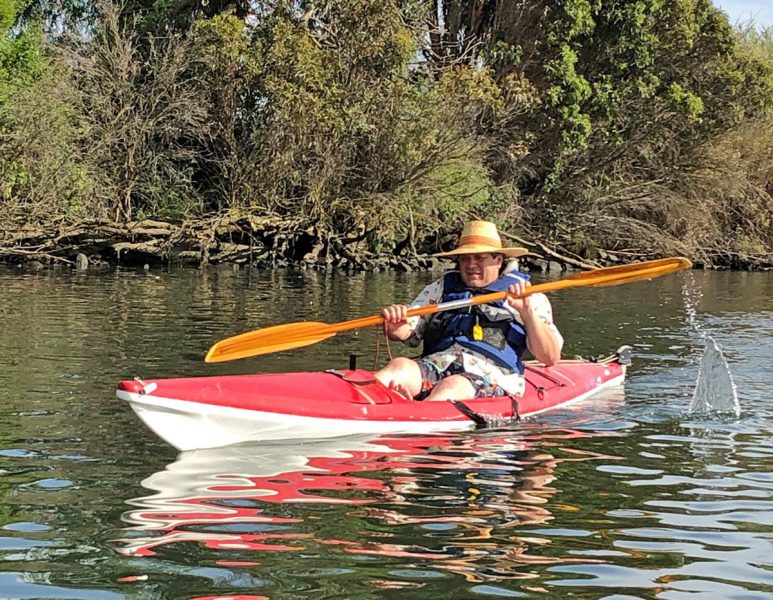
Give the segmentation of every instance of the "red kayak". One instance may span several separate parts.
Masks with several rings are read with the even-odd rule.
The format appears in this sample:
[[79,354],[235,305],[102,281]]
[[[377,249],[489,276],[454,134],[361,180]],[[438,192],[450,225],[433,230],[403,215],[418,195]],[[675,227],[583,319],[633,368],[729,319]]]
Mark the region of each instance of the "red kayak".
[[491,423],[500,424],[578,402],[603,389],[622,384],[630,350],[625,346],[614,355],[597,362],[579,360],[565,361],[550,367],[528,362],[526,368],[526,391],[523,397],[478,398],[462,401],[421,402],[407,399],[375,380],[371,372],[363,370],[242,375],[148,380],[133,379],[119,382],[116,396],[127,401],[147,426],[168,443],[181,450],[208,448],[248,441],[270,441],[286,439],[324,438],[354,434],[400,432],[420,433],[468,429]]

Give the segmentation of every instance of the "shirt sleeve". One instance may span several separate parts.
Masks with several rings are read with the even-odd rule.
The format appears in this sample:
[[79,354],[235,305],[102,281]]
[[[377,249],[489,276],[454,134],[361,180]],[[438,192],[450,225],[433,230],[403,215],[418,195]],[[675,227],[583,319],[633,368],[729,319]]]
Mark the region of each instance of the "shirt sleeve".
[[564,340],[553,320],[552,308],[549,300],[545,294],[538,293],[531,295],[530,299],[531,306],[537,316],[545,322],[557,338],[559,349],[563,348]]

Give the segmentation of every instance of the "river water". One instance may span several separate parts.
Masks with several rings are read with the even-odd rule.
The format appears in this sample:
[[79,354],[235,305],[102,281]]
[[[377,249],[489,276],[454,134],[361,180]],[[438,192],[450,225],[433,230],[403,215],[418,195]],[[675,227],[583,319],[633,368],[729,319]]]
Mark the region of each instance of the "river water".
[[[392,436],[235,447],[179,454],[149,432],[114,394],[115,382],[124,378],[312,370],[346,366],[349,354],[358,353],[360,367],[373,366],[376,331],[348,333],[304,349],[211,366],[201,360],[211,342],[247,329],[305,319],[333,322],[375,313],[383,304],[410,299],[432,274],[322,274],[293,271],[206,270],[75,272],[2,268],[0,282],[0,599],[422,598],[773,598],[773,273],[692,272],[611,288],[569,290],[552,296],[557,321],[567,341],[565,355],[600,355],[630,343],[636,350],[626,385],[589,401],[509,427],[433,436]],[[736,385],[740,412],[689,411],[708,337],[716,341]]]

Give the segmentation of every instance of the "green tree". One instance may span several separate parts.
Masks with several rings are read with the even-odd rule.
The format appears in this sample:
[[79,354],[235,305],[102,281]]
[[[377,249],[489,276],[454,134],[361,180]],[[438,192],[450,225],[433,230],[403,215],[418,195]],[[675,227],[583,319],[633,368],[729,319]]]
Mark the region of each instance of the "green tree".
[[77,211],[81,208],[79,194],[90,185],[86,170],[79,162],[79,131],[72,104],[73,98],[66,71],[47,52],[41,30],[33,23],[20,24],[19,17],[26,5],[9,0],[0,0],[0,221],[33,224],[49,221],[63,206],[65,211]]
[[[624,221],[638,225],[639,230],[628,229],[626,234],[659,231],[677,237],[682,233],[670,219],[673,205],[641,192],[654,181],[663,182],[684,165],[692,151],[721,132],[769,110],[772,100],[770,66],[742,51],[725,16],[707,0],[555,0],[516,0],[480,3],[438,0],[426,56],[441,68],[449,63],[489,64],[497,74],[498,84],[516,75],[537,91],[538,101],[531,103],[531,109],[505,127],[482,123],[482,130],[492,136],[491,163],[498,183],[514,182],[529,220],[523,224],[540,236],[557,239],[593,237],[603,243],[618,243],[607,235]],[[616,190],[635,189],[630,202],[622,202]],[[595,227],[599,214],[609,224],[602,229]],[[522,147],[522,152],[507,152],[511,147]]]
[[[492,198],[492,184],[484,161],[484,143],[474,125],[484,113],[503,105],[501,89],[493,84],[492,73],[467,66],[450,67],[442,73],[429,75],[414,63],[422,40],[426,9],[422,3],[406,1],[349,0],[345,2],[281,3],[264,12],[254,28],[220,17],[196,25],[204,67],[218,83],[216,92],[225,143],[221,148],[230,148],[230,166],[219,170],[221,175],[241,174],[217,186],[230,190],[231,206],[271,214],[289,214],[313,225],[314,236],[327,240],[357,236],[377,246],[403,235],[412,226],[420,236],[440,228],[448,218],[459,218],[465,211],[478,209]],[[234,181],[240,182],[241,190],[233,190]]]

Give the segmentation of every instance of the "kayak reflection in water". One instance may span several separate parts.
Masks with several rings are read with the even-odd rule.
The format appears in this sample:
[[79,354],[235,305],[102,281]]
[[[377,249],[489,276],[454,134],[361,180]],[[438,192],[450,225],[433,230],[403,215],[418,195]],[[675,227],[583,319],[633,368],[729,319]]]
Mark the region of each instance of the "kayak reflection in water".
[[408,306],[395,304],[383,309],[386,336],[415,347],[423,340],[423,352],[420,358],[396,357],[374,375],[377,379],[406,397],[424,400],[463,400],[475,397],[522,396],[525,388],[523,357],[527,350],[539,361],[549,366],[559,362],[563,338],[553,322],[551,305],[544,293],[517,298],[530,285],[528,274],[509,269],[505,259],[516,258],[527,253],[525,248],[503,247],[495,224],[487,221],[473,221],[465,225],[456,249],[435,256],[456,258],[459,266],[428,286],[416,297],[411,306],[467,300],[476,294],[507,291],[511,294],[506,300],[474,306],[467,306],[423,316],[407,318]]

